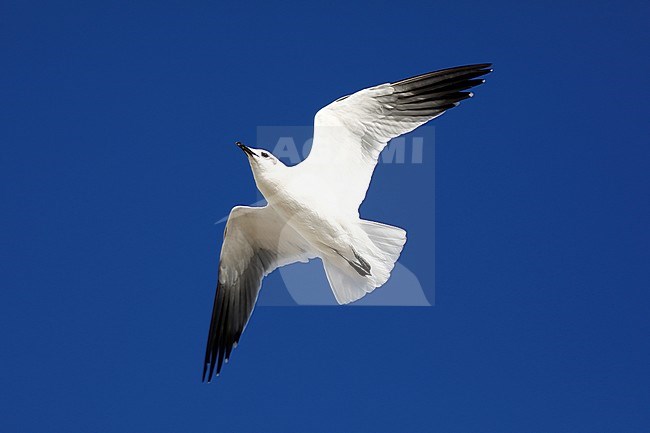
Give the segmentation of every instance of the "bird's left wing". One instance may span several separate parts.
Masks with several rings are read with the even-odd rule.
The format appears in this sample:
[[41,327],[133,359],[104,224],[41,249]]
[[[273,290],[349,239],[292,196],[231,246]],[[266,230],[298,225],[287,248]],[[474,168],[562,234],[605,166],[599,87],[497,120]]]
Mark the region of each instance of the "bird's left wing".
[[380,153],[391,139],[411,131],[456,106],[463,100],[473,95],[467,90],[484,82],[480,77],[491,72],[490,64],[484,63],[439,70],[392,83],[383,84],[362,90],[333,102],[320,110],[315,116],[313,144],[309,156],[299,166],[308,174],[314,176],[312,183],[324,185],[327,191],[321,191],[321,195],[329,194],[330,200],[336,200],[337,207],[355,213],[364,198]]
[[236,346],[253,310],[264,276],[281,266],[299,261],[307,261],[315,256],[311,251],[309,244],[270,207],[253,207],[237,206],[231,211],[226,226],[219,267],[219,274],[206,350],[203,373],[203,380],[210,381],[216,368],[216,375],[220,373],[223,361],[229,359],[232,348]]

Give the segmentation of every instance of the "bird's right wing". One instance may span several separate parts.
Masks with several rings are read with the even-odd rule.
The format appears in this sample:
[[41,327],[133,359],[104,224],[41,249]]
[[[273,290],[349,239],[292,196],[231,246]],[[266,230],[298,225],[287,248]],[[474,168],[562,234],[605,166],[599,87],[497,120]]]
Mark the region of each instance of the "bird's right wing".
[[203,380],[210,381],[215,370],[219,374],[224,360],[228,360],[232,349],[237,343],[252,313],[261,285],[262,278],[279,267],[299,261],[305,262],[314,257],[309,244],[270,207],[254,207],[238,206],[232,209],[227,222],[220,259],[218,280],[204,361]]
[[316,114],[314,122],[314,133],[312,149],[305,161],[298,166],[315,177],[312,183],[325,185],[330,191],[329,197],[337,202],[338,207],[356,211],[364,198],[380,153],[391,139],[411,131],[456,106],[463,100],[472,96],[467,90],[484,82],[480,77],[491,72],[489,63],[457,67],[436,71],[392,83],[388,83],[365,89],[339,99],[323,108]]

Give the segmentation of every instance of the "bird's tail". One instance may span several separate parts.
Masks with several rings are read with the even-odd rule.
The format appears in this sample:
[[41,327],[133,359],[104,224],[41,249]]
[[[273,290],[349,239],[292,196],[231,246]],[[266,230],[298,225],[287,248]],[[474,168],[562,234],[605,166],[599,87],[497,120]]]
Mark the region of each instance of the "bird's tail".
[[356,245],[351,248],[354,256],[354,260],[348,260],[343,267],[339,261],[323,258],[323,262],[327,277],[336,299],[339,304],[346,304],[358,300],[386,282],[399,257],[406,240],[406,232],[401,228],[366,220],[360,220],[360,227],[370,240],[363,245]]

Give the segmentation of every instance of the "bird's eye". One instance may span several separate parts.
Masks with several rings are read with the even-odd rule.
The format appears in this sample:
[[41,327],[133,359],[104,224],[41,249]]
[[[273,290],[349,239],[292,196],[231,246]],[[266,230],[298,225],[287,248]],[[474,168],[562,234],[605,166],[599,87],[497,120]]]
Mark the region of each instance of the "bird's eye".
[[267,152],[261,152],[261,156],[266,158],[270,156],[269,155]]

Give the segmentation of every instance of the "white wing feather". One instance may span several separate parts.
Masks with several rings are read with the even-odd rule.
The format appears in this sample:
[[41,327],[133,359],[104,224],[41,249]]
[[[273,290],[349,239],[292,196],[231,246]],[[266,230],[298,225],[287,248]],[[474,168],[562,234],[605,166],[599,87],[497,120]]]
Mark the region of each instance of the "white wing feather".
[[315,256],[309,244],[270,207],[254,207],[238,206],[232,209],[226,225],[220,259],[219,274],[205,356],[203,376],[210,381],[215,370],[219,375],[223,360],[227,361],[233,348],[237,343],[252,313],[264,277],[277,268],[298,261],[306,262]]
[[452,68],[421,75],[394,83],[383,84],[362,90],[334,102],[319,110],[314,119],[314,135],[312,149],[306,160],[298,166],[304,170],[305,177],[313,176],[313,184],[327,185],[333,192],[329,197],[334,197],[337,206],[358,215],[358,208],[365,197],[379,155],[391,139],[409,132],[444,113],[447,109],[455,107],[462,100],[472,96],[470,92],[463,91],[484,82],[475,78],[490,72],[489,63]]

